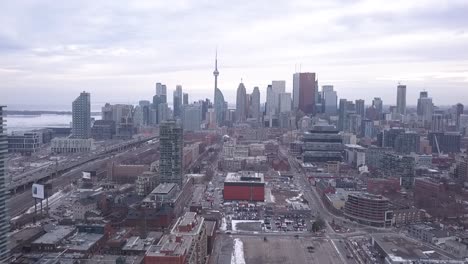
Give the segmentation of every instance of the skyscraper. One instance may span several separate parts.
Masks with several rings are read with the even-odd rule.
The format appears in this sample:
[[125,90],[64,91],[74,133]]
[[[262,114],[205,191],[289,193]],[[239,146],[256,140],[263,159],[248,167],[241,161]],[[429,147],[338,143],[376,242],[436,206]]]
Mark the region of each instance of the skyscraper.
[[254,87],[253,91],[251,95],[251,106],[250,110],[252,118],[254,118],[258,121],[260,121],[260,92],[258,87]]
[[10,226],[9,222],[9,218],[7,215],[7,201],[8,195],[5,184],[6,182],[6,157],[8,150],[8,144],[6,132],[6,127],[4,126],[3,111],[4,106],[0,106],[0,262],[6,259],[9,253],[8,250],[8,234]]
[[423,90],[420,94],[420,98],[418,99],[417,108],[417,112],[419,121],[421,122],[424,127],[428,127],[432,120],[433,108],[434,108],[432,100],[432,98],[428,96],[428,92],[424,91]]
[[456,106],[456,122],[457,130],[460,130],[460,114],[461,116],[464,112],[464,105],[460,103],[459,102]]
[[285,93],[285,81],[281,80],[279,81],[272,81],[272,82],[271,86],[268,86],[267,91],[267,114],[270,114],[275,115],[279,113],[279,97],[281,93]]
[[323,106],[325,114],[336,114],[337,108],[337,95],[336,91],[333,90],[333,85],[323,85],[322,88],[322,95],[323,101],[322,99],[324,106]]
[[420,93],[420,97],[418,98],[417,107],[417,112],[418,116],[422,116],[422,110],[421,103],[421,99],[426,98],[428,98],[428,92],[426,91],[421,91]]
[[365,115],[365,101],[361,99],[359,99],[355,101],[356,110],[356,114],[360,115],[362,117],[366,116]]
[[177,84],[176,89],[173,93],[173,105],[174,117],[180,117],[182,104],[183,100],[182,86]]
[[165,84],[157,83],[156,84],[156,97],[157,95],[160,99],[159,102],[162,103],[167,103],[167,88]]
[[285,113],[290,112],[292,108],[291,93],[281,93],[279,96],[279,112],[281,113]]
[[432,119],[431,128],[432,132],[441,132],[445,131],[444,118],[443,114],[435,113],[432,115]]
[[83,92],[72,102],[72,137],[77,138],[86,139],[91,137],[91,108],[90,93]]
[[183,127],[184,131],[198,131],[201,129],[202,117],[202,105],[198,103],[195,104],[185,105],[184,104],[182,111],[182,117]]
[[315,94],[317,85],[316,78],[316,74],[307,72],[305,73],[295,73],[293,76],[293,100],[294,98],[293,106],[297,105],[297,109],[298,109],[307,114],[311,114],[315,113],[315,99],[317,95]]
[[397,102],[396,113],[401,115],[405,115],[406,113],[406,85],[402,85],[400,83],[397,87]]
[[373,100],[372,104],[376,110],[377,111],[378,119],[378,120],[382,119],[383,109],[383,102],[381,98],[377,97],[376,96]]
[[247,98],[246,89],[243,83],[240,83],[237,90],[236,107],[236,118],[237,122],[244,122],[246,121],[247,111]]
[[188,105],[189,103],[188,102],[189,100],[188,93],[183,93],[183,105]]
[[168,121],[163,121],[160,126],[160,175],[161,183],[175,183],[182,187],[183,181],[182,160],[183,144],[183,130],[181,126],[173,120]]

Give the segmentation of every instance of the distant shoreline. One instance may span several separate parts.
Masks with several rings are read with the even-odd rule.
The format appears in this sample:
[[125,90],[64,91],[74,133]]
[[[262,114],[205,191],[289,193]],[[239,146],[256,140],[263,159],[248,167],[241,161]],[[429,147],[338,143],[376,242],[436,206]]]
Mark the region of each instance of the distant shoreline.
[[[72,113],[72,111],[59,111],[41,110],[8,110],[4,111],[6,114],[7,115],[28,115],[35,116],[45,114],[65,115],[71,115]],[[98,112],[91,112],[92,117],[93,116],[99,115],[102,113]]]

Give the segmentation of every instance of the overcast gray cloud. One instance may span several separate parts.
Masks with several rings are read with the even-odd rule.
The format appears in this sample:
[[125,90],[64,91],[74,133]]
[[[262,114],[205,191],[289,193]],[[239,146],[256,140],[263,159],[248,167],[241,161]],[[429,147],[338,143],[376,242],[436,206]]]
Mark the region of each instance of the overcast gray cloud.
[[171,90],[179,83],[191,94],[191,99],[212,97],[213,83],[212,71],[215,47],[219,49],[220,85],[227,98],[233,98],[239,81],[242,77],[248,90],[259,85],[263,99],[267,83],[282,78],[287,81],[287,89],[292,90],[292,74],[300,63],[302,71],[317,71],[320,84],[334,84],[340,96],[350,99],[362,98],[369,100],[375,96],[381,96],[388,105],[394,103],[396,96],[396,85],[399,80],[408,85],[408,102],[414,102],[420,90],[427,89],[433,97],[436,104],[453,104],[468,99],[468,1],[399,1],[207,1],[172,0],[168,1],[3,1],[0,10],[0,103],[15,104],[69,104],[81,89],[90,91],[94,102],[134,102],[152,97],[155,82],[165,82]]

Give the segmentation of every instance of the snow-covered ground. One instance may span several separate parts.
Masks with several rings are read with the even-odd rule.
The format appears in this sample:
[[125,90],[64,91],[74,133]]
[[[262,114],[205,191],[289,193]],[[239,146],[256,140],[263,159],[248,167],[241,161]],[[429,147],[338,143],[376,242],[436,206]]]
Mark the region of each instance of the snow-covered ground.
[[243,264],[247,263],[245,261],[244,254],[243,243],[239,238],[235,238],[237,239],[234,239],[234,249],[231,258],[231,264]]
[[237,228],[237,224],[242,223],[258,223],[262,224],[265,222],[262,220],[233,220],[231,221],[232,223],[232,231],[238,231]]
[[300,201],[301,198],[303,194],[302,192],[300,193],[296,196],[288,199],[286,199],[286,202],[290,204],[291,203]]
[[[48,201],[49,207],[51,206],[63,198],[64,194],[62,191],[59,191],[57,192],[48,198]],[[34,206],[31,206],[26,213],[29,214],[34,212]],[[45,208],[47,203],[46,199],[44,199],[43,201],[42,199],[42,204],[43,208]],[[37,203],[37,209],[40,210],[41,206],[41,202]]]
[[265,199],[267,203],[275,203],[275,198],[273,194],[272,193],[272,189],[270,188],[266,188],[266,199]]

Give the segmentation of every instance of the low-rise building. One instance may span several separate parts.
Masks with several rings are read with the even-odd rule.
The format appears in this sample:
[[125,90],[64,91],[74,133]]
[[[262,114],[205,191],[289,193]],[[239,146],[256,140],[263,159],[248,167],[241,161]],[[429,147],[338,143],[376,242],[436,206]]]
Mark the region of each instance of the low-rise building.
[[177,221],[171,230],[170,234],[164,235],[157,245],[152,245],[147,251],[145,255],[144,262],[146,264],[183,264],[187,263],[200,264],[206,263],[207,259],[207,236],[204,218],[193,212],[188,212],[181,216]]
[[59,245],[66,239],[72,236],[76,229],[75,227],[69,226],[64,226],[60,225],[55,227],[51,230],[49,230],[43,235],[31,243],[31,247],[32,251],[45,252],[52,252],[60,250]]
[[389,210],[389,200],[383,196],[366,193],[354,193],[348,195],[348,199],[345,204],[344,211],[344,215],[348,218],[352,220],[366,225],[382,227],[387,227],[391,226],[393,216],[393,212]]
[[249,171],[243,171],[238,173],[228,173],[225,180],[224,185],[224,189],[223,193],[224,197],[224,200],[238,200],[259,201],[263,202],[265,198],[265,184],[264,177],[262,173],[253,172]]
[[392,264],[421,263],[455,264],[461,264],[466,262],[463,260],[458,260],[438,249],[408,238],[402,235],[396,234],[392,235],[384,234],[374,234],[372,237],[372,245],[377,252],[385,258],[385,263]]
[[51,142],[51,151],[55,153],[70,153],[85,152],[89,152],[94,149],[94,140],[92,139],[67,138],[66,138],[54,138]]
[[42,132],[38,131],[16,131],[9,135],[8,136],[8,152],[13,153],[20,153],[23,155],[31,155],[39,150],[43,142],[42,136]]

